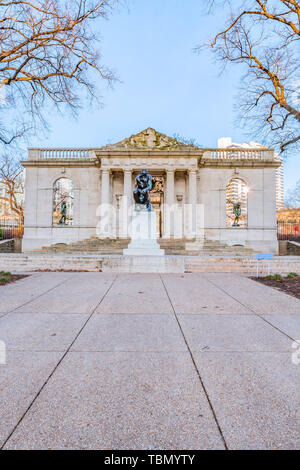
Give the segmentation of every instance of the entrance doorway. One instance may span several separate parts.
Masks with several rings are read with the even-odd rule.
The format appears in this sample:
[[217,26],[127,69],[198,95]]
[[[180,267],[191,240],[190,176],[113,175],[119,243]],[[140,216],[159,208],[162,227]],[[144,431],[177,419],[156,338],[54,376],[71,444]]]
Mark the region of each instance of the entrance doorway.
[[158,238],[162,238],[163,226],[163,209],[162,211],[164,200],[164,179],[161,175],[157,177],[153,177],[153,188],[150,192],[150,196],[153,209],[156,212],[157,216],[157,234]]

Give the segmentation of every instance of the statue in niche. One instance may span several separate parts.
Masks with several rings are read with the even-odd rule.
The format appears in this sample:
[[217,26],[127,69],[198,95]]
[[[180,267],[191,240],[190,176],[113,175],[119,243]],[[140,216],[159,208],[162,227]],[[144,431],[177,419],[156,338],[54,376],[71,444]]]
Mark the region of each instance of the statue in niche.
[[148,211],[152,210],[151,200],[150,199],[149,192],[152,188],[152,177],[148,172],[147,170],[143,169],[139,175],[136,178],[137,187],[134,189],[133,193],[134,199],[137,204],[144,205]]
[[239,222],[241,215],[241,203],[239,202],[237,202],[233,204],[233,210],[234,218],[235,216],[234,222],[232,226],[235,227],[240,227]]
[[66,201],[62,201],[61,206],[61,211],[60,209],[61,215],[61,217],[59,221],[59,225],[64,225],[66,224],[67,210],[67,206]]

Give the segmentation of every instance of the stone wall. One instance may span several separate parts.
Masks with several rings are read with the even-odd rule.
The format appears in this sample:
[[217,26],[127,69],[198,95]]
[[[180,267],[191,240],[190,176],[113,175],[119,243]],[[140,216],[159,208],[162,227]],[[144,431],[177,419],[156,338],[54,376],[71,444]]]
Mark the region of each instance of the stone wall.
[[[258,251],[266,251],[278,254],[278,249],[276,215],[276,189],[275,168],[229,168],[218,167],[214,168],[200,168],[198,172],[198,203],[203,205],[204,209],[204,218],[205,238],[208,240],[213,240],[232,245],[242,245]],[[249,186],[248,201],[248,224],[246,228],[240,227],[226,227],[226,189],[228,182],[233,178],[240,178]]]
[[[97,215],[97,210],[100,204],[100,194],[101,186],[99,169],[93,165],[80,167],[68,167],[66,162],[66,167],[56,166],[30,167],[26,167],[25,194],[26,192],[25,205],[25,220],[23,244],[23,251],[29,251],[37,249],[57,243],[70,243],[96,236],[96,228],[98,220]],[[52,222],[53,186],[56,180],[62,177],[70,178],[72,180],[74,189],[74,215],[73,226],[53,227]]]
[[288,255],[293,256],[300,256],[300,243],[292,242],[288,242],[287,248],[288,254]]

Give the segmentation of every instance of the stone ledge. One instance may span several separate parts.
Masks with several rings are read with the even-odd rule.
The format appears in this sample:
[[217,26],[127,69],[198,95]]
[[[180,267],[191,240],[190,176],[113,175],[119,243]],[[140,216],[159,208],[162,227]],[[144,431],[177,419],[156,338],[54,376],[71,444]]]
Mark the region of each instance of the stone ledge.
[[[0,270],[19,272],[30,272],[40,270],[84,270],[92,272],[100,272],[149,273],[182,273],[187,272],[191,273],[202,272],[238,273],[251,274],[256,273],[256,259],[252,256],[170,256],[134,256],[126,257],[118,255],[90,255],[86,254],[74,255],[61,254],[57,255],[33,254],[8,254],[0,253]],[[288,257],[274,257],[273,261],[270,263],[271,273],[287,274],[291,272],[295,272],[300,273],[300,257],[286,256]],[[266,273],[267,263],[259,263],[259,273]]]

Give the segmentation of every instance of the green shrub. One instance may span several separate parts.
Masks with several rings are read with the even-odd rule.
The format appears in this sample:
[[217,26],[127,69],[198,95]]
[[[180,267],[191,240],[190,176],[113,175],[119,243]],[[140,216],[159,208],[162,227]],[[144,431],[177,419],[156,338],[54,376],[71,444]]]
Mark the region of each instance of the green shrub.
[[0,240],[3,240],[4,236],[4,232],[1,228],[0,230]]
[[292,272],[288,274],[287,277],[287,278],[291,279],[292,278],[298,277],[298,274],[293,272]]
[[279,274],[275,274],[273,275],[269,275],[268,274],[267,279],[278,281],[282,281],[283,279],[283,277]]
[[10,277],[11,275],[11,273],[9,272],[0,271],[0,276],[3,277]]
[[6,284],[10,282],[11,282],[12,279],[11,278],[12,276],[10,272],[8,272],[0,271],[0,285]]

